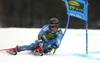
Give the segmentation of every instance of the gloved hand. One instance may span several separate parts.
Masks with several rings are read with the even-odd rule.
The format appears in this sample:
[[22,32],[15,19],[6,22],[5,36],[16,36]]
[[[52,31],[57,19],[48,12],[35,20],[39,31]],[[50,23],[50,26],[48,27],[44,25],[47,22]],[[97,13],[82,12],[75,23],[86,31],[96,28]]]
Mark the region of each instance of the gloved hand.
[[58,48],[56,44],[54,44],[53,47],[55,49],[57,49]]
[[48,47],[46,51],[49,52],[52,50],[52,46],[50,45],[48,45]]
[[43,41],[42,40],[38,40],[39,46],[42,47],[43,47]]
[[38,40],[39,43],[43,43],[43,41],[42,40]]

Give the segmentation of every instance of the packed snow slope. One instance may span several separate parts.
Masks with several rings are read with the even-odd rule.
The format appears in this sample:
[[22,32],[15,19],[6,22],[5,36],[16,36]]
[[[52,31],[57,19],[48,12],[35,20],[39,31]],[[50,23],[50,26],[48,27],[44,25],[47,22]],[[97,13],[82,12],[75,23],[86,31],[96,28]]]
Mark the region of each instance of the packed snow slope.
[[[89,29],[88,32],[88,47],[89,53],[87,55],[85,54],[86,48],[86,34],[85,36],[86,30],[84,29],[68,29],[66,32],[66,33],[61,43],[61,45],[59,49],[58,48],[55,54],[50,53],[43,56],[36,56],[32,54],[31,53],[30,51],[26,51],[20,52],[16,55],[11,55],[7,53],[4,51],[0,51],[0,63],[100,63],[100,30],[95,30]],[[12,48],[16,46],[17,45],[21,46],[22,45],[28,45],[35,41],[37,38],[37,36],[40,30],[39,28],[0,28],[0,49]],[[65,30],[63,29],[62,29],[63,31]]]

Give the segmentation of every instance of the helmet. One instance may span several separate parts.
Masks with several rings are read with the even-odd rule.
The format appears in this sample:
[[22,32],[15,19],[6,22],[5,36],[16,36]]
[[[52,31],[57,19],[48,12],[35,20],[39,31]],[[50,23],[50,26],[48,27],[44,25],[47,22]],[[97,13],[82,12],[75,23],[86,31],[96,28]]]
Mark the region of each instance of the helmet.
[[59,20],[56,18],[51,18],[50,21],[50,25],[59,25]]

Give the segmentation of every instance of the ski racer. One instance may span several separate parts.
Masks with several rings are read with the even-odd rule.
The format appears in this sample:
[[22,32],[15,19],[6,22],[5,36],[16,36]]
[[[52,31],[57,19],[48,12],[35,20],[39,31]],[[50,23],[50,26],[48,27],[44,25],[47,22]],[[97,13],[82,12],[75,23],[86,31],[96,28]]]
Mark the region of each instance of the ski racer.
[[45,54],[52,51],[52,49],[56,49],[60,47],[58,46],[60,46],[63,33],[61,29],[59,27],[58,29],[59,23],[59,22],[57,18],[51,18],[49,24],[43,26],[38,35],[38,39],[34,41],[34,42],[29,45],[18,46],[14,48],[16,49],[13,49],[7,51],[7,52],[13,55],[16,55],[17,53],[18,52],[28,50],[32,51],[33,54],[36,54],[41,53],[41,57],[44,53]]

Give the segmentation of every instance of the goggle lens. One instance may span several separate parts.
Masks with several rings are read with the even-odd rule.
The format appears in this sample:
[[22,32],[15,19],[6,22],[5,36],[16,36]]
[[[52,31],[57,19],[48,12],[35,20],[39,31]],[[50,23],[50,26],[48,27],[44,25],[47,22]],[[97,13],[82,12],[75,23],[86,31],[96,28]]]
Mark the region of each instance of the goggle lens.
[[58,25],[52,25],[51,28],[58,28]]

